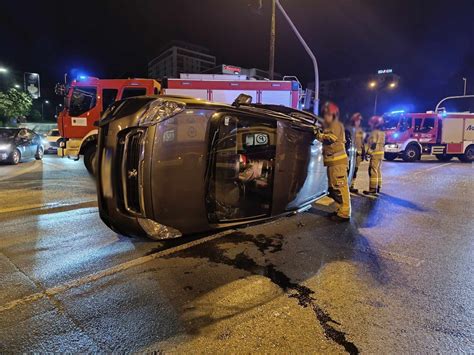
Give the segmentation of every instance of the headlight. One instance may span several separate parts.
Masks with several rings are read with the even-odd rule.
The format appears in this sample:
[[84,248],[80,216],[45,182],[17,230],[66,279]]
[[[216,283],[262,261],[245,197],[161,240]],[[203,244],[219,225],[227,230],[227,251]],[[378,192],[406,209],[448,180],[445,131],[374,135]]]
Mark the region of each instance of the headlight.
[[396,144],[387,144],[387,147],[390,148],[398,148],[398,145]]
[[181,112],[185,109],[185,104],[181,102],[171,101],[159,98],[153,101],[149,104],[146,110],[139,119],[138,124],[140,126],[147,126],[155,124],[163,120],[171,117]]
[[11,144],[0,144],[0,150],[10,150],[12,146]]

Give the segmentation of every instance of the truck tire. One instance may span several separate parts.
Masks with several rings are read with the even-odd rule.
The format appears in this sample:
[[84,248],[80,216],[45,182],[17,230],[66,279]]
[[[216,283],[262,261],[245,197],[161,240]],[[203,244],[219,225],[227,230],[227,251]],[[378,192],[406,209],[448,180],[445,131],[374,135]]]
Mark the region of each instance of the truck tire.
[[459,158],[462,162],[471,163],[469,162],[474,162],[474,145],[470,145],[472,146],[467,147],[465,152],[463,155],[459,156]]
[[84,164],[86,168],[91,175],[95,176],[96,172],[96,166],[97,162],[96,157],[97,146],[94,144],[89,144],[91,145],[87,146],[84,152]]
[[445,162],[450,161],[453,157],[452,155],[442,154],[438,154],[434,156],[440,161]]
[[398,156],[398,154],[396,153],[384,153],[384,156],[385,160],[390,161],[391,161],[395,160]]
[[415,145],[411,144],[413,145],[408,145],[408,146],[402,154],[402,159],[406,162],[413,162],[419,160],[421,156],[419,148]]

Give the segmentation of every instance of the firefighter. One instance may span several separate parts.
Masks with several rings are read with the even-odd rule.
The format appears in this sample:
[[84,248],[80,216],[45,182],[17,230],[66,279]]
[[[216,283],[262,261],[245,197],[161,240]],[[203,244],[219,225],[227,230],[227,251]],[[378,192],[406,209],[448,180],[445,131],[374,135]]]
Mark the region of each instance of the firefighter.
[[345,147],[345,133],[343,124],[339,120],[339,109],[333,102],[328,102],[323,105],[322,112],[324,120],[322,129],[319,128],[315,130],[315,138],[323,143],[323,154],[324,164],[327,168],[327,172],[329,189],[329,196],[333,198],[337,205],[337,210],[331,217],[331,219],[340,222],[349,220],[351,215],[351,208],[350,197],[347,174],[348,164],[348,159]]
[[385,132],[381,130],[383,123],[383,118],[379,116],[373,116],[369,121],[369,125],[372,130],[368,140],[366,152],[370,158],[369,169],[369,190],[364,192],[364,194],[376,196],[380,193],[382,184],[382,179],[381,166],[384,155]]
[[357,175],[358,170],[361,163],[364,159],[365,152],[365,148],[364,139],[365,133],[361,127],[362,115],[359,113],[354,113],[351,118],[351,123],[353,128],[352,131],[352,135],[354,142],[355,147],[357,152],[356,153],[356,162],[353,177],[350,188],[350,192],[358,193],[358,189],[355,188],[355,182]]

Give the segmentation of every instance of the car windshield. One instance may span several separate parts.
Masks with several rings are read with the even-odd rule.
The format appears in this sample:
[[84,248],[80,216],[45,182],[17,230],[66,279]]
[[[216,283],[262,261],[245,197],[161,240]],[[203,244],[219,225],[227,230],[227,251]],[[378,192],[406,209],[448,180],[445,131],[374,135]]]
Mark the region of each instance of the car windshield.
[[0,138],[4,138],[2,139],[9,138],[14,138],[16,134],[17,134],[19,130],[17,129],[0,129]]

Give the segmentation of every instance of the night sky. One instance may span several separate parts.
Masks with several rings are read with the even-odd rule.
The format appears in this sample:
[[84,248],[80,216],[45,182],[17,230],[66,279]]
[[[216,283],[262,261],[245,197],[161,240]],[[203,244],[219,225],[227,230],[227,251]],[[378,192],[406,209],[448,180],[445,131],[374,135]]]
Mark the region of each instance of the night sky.
[[[104,77],[146,76],[146,63],[156,55],[161,47],[171,40],[182,40],[208,47],[218,62],[246,67],[267,68],[270,18],[270,0],[264,0],[260,15],[247,6],[252,0],[185,0],[163,1],[159,0],[33,1],[9,1],[3,0],[0,13],[0,65],[19,71],[32,71],[41,73],[44,92],[56,82],[61,81],[65,72],[77,67],[90,75]],[[419,0],[280,0],[317,56],[322,80],[340,78],[356,74],[373,73],[382,68],[391,68],[404,80],[399,90],[389,101],[415,105],[414,109],[425,110],[433,107],[438,99],[449,94],[462,94],[463,84],[462,77],[468,77],[468,92],[474,91],[474,0],[431,1]],[[312,64],[281,15],[277,13],[276,72],[297,76],[304,84],[312,80]]]

